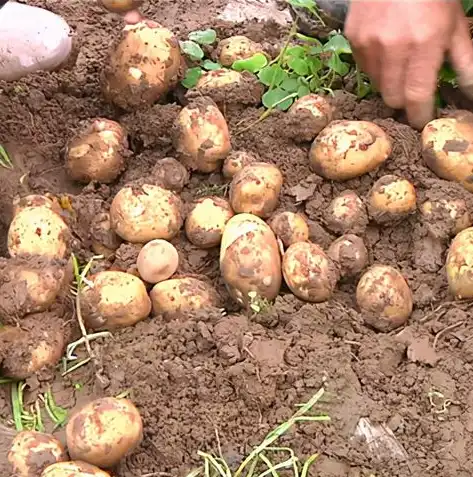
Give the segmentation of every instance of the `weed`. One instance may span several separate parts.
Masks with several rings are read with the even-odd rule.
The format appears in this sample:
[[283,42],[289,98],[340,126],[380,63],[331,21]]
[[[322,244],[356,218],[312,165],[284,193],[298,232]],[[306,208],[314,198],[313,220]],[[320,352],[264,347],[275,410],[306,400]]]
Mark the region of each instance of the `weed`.
[[229,184],[216,185],[210,184],[211,185],[206,184],[197,189],[195,193],[196,197],[217,196],[226,197],[228,193],[229,188]]
[[44,427],[40,405],[38,400],[32,405],[31,405],[29,410],[24,408],[24,391],[26,387],[26,383],[22,381],[11,384],[11,398],[14,424],[17,431],[30,430],[34,430],[40,432],[44,432],[45,428]]
[[51,420],[54,424],[54,430],[65,425],[67,421],[68,415],[68,411],[61,407],[56,404],[51,390],[49,388],[43,397],[41,395],[41,399],[44,403],[45,408]]
[[264,314],[268,312],[271,308],[272,304],[269,300],[259,295],[254,291],[248,292],[249,300],[249,307],[253,313],[258,314]]
[[13,169],[13,164],[6,150],[3,146],[0,145],[0,167],[2,167],[8,169]]

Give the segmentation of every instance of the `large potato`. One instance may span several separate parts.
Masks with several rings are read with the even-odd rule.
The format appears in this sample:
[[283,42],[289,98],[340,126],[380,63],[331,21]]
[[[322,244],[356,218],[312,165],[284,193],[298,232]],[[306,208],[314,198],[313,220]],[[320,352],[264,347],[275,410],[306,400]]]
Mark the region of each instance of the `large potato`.
[[143,436],[143,425],[141,417],[137,409],[130,400],[109,397],[95,400],[84,406],[69,419],[66,429],[67,446],[70,457],[74,460],[84,461],[99,467],[106,468],[114,466],[141,443]]
[[309,228],[307,222],[303,216],[297,213],[286,211],[274,215],[268,222],[268,224],[276,235],[282,242],[286,248],[294,243],[301,242],[309,241]]
[[128,25],[123,29],[122,38],[111,55],[102,77],[102,88],[105,98],[122,108],[128,110],[151,105],[165,97],[168,92],[176,86],[181,66],[181,54],[178,40],[172,32],[152,20],[144,20],[136,24]]
[[131,185],[123,188],[117,193],[112,202],[110,209],[110,218],[112,229],[126,241],[134,243],[145,243],[155,239],[170,239],[177,235],[183,223],[182,214],[182,204],[180,198],[172,192],[159,186],[147,184],[135,187]]
[[446,266],[446,270],[450,293],[457,299],[469,299],[473,297],[473,227],[469,227],[456,235],[451,244],[447,255]]
[[269,217],[276,208],[279,202],[279,197],[283,182],[283,177],[281,172],[277,166],[262,162],[258,162],[249,164],[236,174],[231,183],[229,195],[231,207],[237,213],[249,213],[264,218]]
[[179,264],[179,255],[177,249],[170,243],[164,240],[156,239],[143,246],[140,251],[137,258],[137,267],[140,277],[147,282],[154,284],[168,279],[177,271]]
[[354,191],[346,190],[332,200],[324,215],[324,219],[327,226],[332,232],[339,234],[351,233],[362,234],[365,230],[369,221],[366,207],[361,199]]
[[365,321],[377,330],[386,332],[403,325],[412,313],[413,305],[413,299],[411,291],[406,281],[400,272],[391,266],[379,264],[375,264],[368,269],[362,276],[358,283],[356,291],[356,301]]
[[62,462],[51,465],[44,470],[39,477],[110,477],[110,474],[93,465],[79,461],[71,461],[69,462]]
[[364,243],[363,239],[353,234],[346,234],[335,240],[330,246],[326,254],[338,265],[341,277],[347,277],[354,276],[363,270],[368,263],[368,251]]
[[89,284],[82,289],[81,298],[82,315],[88,326],[95,329],[101,328],[114,329],[131,326],[148,317],[151,310],[151,303],[144,283],[137,277],[129,273],[118,271],[103,271],[89,277]]
[[366,121],[337,120],[332,122],[322,130],[314,141],[309,154],[310,165],[315,173],[327,179],[339,181],[345,181],[362,175],[372,171],[385,162],[392,152],[392,141],[382,128],[373,123]]
[[276,237],[270,227],[260,218],[252,214],[242,213],[235,216],[228,221],[223,234],[220,253],[220,270],[228,290],[233,299],[241,305],[247,306],[250,302],[249,293],[256,292],[259,297],[273,300],[278,296],[282,282],[280,253]]
[[235,61],[249,58],[258,53],[262,53],[262,47],[257,43],[242,35],[237,35],[225,39],[219,42],[217,49],[218,58],[221,65],[227,67],[231,67]]

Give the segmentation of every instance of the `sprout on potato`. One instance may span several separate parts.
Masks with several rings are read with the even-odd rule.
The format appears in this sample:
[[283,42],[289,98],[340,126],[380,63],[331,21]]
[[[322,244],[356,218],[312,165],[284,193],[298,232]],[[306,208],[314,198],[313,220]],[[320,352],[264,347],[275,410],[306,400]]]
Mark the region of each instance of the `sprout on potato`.
[[269,217],[276,208],[279,202],[279,197],[283,182],[283,177],[281,172],[277,166],[262,162],[256,162],[248,165],[235,175],[231,183],[229,195],[231,207],[237,213],[249,213],[264,218]]
[[67,462],[63,462],[54,464],[47,467],[39,477],[111,477],[110,474],[93,465],[80,461],[71,461]]
[[242,35],[238,35],[230,37],[219,42],[217,51],[219,62],[222,66],[231,67],[235,61],[249,58],[258,53],[262,53],[262,49],[259,44]]
[[139,253],[137,260],[137,268],[141,278],[147,282],[153,284],[169,279],[175,273],[178,268],[179,262],[179,255],[175,247],[170,243],[164,240],[156,239],[143,246]]
[[314,141],[309,154],[310,164],[313,171],[326,179],[344,181],[357,177],[372,171],[385,162],[392,152],[392,141],[383,129],[370,121],[338,120],[332,122],[322,130]]
[[34,207],[40,207],[44,206],[50,209],[60,215],[62,211],[61,207],[57,200],[54,199],[45,195],[30,194],[32,195],[22,196],[16,197],[13,201],[13,214],[14,216],[23,210],[27,208]]
[[134,243],[145,243],[155,239],[170,239],[177,235],[182,225],[182,204],[180,198],[172,192],[159,186],[145,184],[141,186],[127,186],[122,188],[113,199],[110,209],[110,217],[112,229],[124,240]]
[[102,255],[107,258],[113,255],[117,249],[118,249],[122,242],[121,238],[113,230],[111,225],[110,214],[108,213],[101,213],[93,218],[90,228],[91,242],[92,251],[98,255]]
[[471,251],[473,250],[473,227],[469,227],[458,233],[452,241],[447,255],[446,266],[446,271],[450,293],[457,299],[468,299],[473,298],[473,255]]
[[213,197],[205,197],[198,199],[194,202],[185,222],[185,230],[188,240],[197,247],[205,249],[215,247],[220,244],[225,226],[234,213],[228,201],[220,197],[211,196]]
[[167,157],[157,161],[151,173],[155,184],[174,192],[181,192],[188,183],[190,178],[189,172],[187,170],[180,162],[173,158]]
[[120,124],[109,119],[97,118],[90,124],[68,144],[66,155],[66,167],[69,177],[78,182],[87,183],[91,181],[96,181],[104,183],[111,183],[122,173],[125,167],[125,160],[128,153],[128,144],[126,132]]
[[125,13],[129,11],[137,9],[143,4],[143,0],[99,0],[102,6],[111,12],[116,13]]
[[367,211],[363,202],[355,192],[350,190],[346,190],[332,200],[324,215],[324,219],[328,228],[333,232],[339,234],[351,233],[360,234],[364,232],[369,221]]
[[282,242],[286,248],[295,243],[308,241],[309,237],[309,228],[307,222],[301,214],[285,211],[287,212],[282,212],[275,215],[268,221],[268,224],[276,235]]
[[222,169],[222,173],[225,178],[229,180],[233,179],[233,177],[245,167],[250,164],[257,162],[261,162],[259,156],[253,153],[241,150],[237,151],[232,151],[227,157],[224,161]]
[[353,234],[346,234],[335,240],[330,246],[326,254],[338,265],[341,277],[348,277],[356,275],[364,269],[368,263],[368,251],[364,243],[363,239]]
[[412,312],[413,306],[413,300],[412,293],[406,281],[400,272],[391,266],[379,264],[375,264],[366,271],[359,280],[356,291],[356,301],[365,321],[377,330],[385,332],[390,331],[405,324]]

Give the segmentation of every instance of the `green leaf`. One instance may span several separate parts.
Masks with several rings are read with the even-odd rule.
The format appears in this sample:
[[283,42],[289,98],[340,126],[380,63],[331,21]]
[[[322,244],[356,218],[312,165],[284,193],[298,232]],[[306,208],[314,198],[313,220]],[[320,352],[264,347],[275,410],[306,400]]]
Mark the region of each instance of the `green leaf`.
[[223,67],[218,63],[214,62],[210,60],[204,60],[203,64],[202,62],[202,67],[206,70],[211,71],[220,69]]
[[299,45],[288,48],[286,51],[286,55],[292,57],[296,57],[301,58],[305,56],[306,54],[306,49],[303,47]]
[[203,73],[202,69],[199,67],[195,67],[187,70],[185,77],[181,82],[181,83],[185,88],[189,89],[195,87],[201,77]]
[[315,77],[310,80],[309,87],[312,92],[315,92],[319,90],[320,86],[320,79],[317,77]]
[[205,29],[207,30],[202,30],[191,32],[188,37],[190,41],[192,41],[201,45],[209,45],[213,44],[216,40],[217,36],[216,31],[212,29]]
[[288,3],[294,7],[299,8],[305,8],[311,10],[315,9],[316,5],[315,0],[287,0]]
[[258,79],[259,77],[260,82],[269,87],[272,86],[278,86],[287,78],[287,74],[279,65],[273,64],[274,65],[264,67],[258,74]]
[[300,33],[297,33],[296,36],[297,39],[310,43],[313,43],[322,46],[321,42],[316,38],[313,38],[309,36],[304,35]]
[[256,73],[268,65],[268,61],[267,57],[261,53],[257,53],[251,57],[247,59],[238,60],[233,63],[232,68],[236,71],[248,71],[252,73]]
[[309,49],[309,54],[314,56],[317,55],[318,55],[324,51],[324,48],[322,44],[314,46]]
[[470,13],[470,12],[473,8],[473,0],[462,0],[462,3],[463,9],[466,14]]
[[351,47],[347,39],[342,35],[338,34],[331,37],[328,42],[324,44],[323,49],[325,51],[332,51],[338,54],[351,54],[352,52]]
[[306,85],[302,85],[298,87],[297,94],[298,98],[300,98],[309,94],[310,94],[310,88]]
[[298,91],[299,85],[297,78],[287,78],[287,79],[283,81],[280,85],[281,90],[282,89],[288,93],[293,93]]
[[294,100],[294,93],[290,94],[286,91],[279,88],[277,88],[268,91],[263,95],[262,100],[264,106],[269,109],[277,108],[283,111],[287,110],[292,104]]
[[200,60],[204,58],[204,53],[200,46],[196,42],[188,40],[184,41],[181,41],[180,44],[181,49],[184,54],[188,56],[191,60],[196,61]]
[[319,58],[315,57],[308,57],[306,61],[308,65],[311,74],[316,75],[323,68],[323,64],[321,60]]
[[362,81],[357,84],[357,95],[359,99],[361,99],[365,97],[372,91],[371,89],[371,85],[364,81]]
[[327,66],[332,70],[339,75],[343,77],[344,76],[349,72],[349,66],[345,63],[341,61],[338,55],[334,52],[331,56],[327,63]]
[[309,72],[309,67],[305,59],[298,58],[296,57],[292,57],[287,63],[290,68],[294,70],[294,72],[301,76],[306,76]]

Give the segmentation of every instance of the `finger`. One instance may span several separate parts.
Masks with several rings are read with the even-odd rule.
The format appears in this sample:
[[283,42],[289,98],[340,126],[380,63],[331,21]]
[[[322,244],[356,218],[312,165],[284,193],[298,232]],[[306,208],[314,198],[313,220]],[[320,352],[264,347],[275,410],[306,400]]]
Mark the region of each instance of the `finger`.
[[452,38],[452,42],[449,51],[449,56],[453,69],[456,70],[458,83],[463,92],[473,100],[473,45],[470,36],[468,21],[462,13]]

